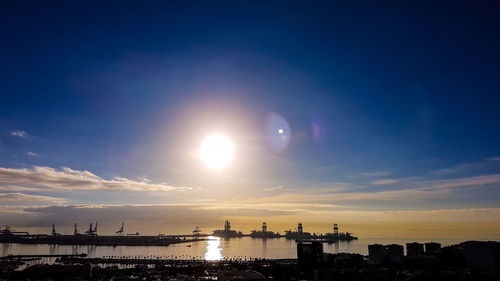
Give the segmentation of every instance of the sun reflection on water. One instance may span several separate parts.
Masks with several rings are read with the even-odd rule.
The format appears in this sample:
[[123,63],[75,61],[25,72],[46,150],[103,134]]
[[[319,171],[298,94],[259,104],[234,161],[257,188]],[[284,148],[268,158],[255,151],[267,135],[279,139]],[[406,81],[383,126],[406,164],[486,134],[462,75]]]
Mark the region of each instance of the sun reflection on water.
[[206,240],[207,243],[205,255],[205,260],[222,260],[223,258],[221,246],[221,238],[217,237],[209,236],[208,239],[210,240]]

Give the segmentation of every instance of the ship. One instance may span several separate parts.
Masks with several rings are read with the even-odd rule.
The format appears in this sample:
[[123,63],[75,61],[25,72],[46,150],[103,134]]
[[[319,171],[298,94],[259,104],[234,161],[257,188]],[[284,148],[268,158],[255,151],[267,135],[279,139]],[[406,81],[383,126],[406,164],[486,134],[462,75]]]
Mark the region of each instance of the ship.
[[250,237],[255,238],[278,238],[282,236],[278,233],[275,233],[271,231],[267,231],[267,226],[266,222],[263,222],[262,229],[262,231],[253,230],[250,234]]
[[243,233],[239,231],[232,230],[231,227],[229,220],[227,220],[225,221],[224,230],[214,230],[213,235],[214,236],[224,238],[243,237]]

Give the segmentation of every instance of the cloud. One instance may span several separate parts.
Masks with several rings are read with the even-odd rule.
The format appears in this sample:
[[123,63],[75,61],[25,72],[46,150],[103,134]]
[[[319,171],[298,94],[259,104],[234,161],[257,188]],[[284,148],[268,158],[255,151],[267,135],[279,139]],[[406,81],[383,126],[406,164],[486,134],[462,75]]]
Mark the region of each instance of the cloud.
[[498,171],[500,167],[500,155],[495,157],[491,157],[483,159],[477,162],[467,163],[458,164],[452,167],[440,169],[431,172],[430,175],[442,176],[455,174],[458,175],[463,175],[482,174],[494,172]]
[[29,150],[26,154],[31,157],[38,157],[41,155],[39,153],[35,153],[30,151]]
[[457,172],[457,170],[455,169],[450,168],[447,168],[438,170],[432,172],[432,174],[437,175],[443,176],[441,175],[447,175],[452,174]]
[[289,193],[273,196],[239,200],[232,203],[253,204],[285,203],[292,204],[332,204],[349,202],[372,203],[379,201],[387,201],[389,200],[399,202],[420,201],[425,200],[428,198],[435,198],[439,193],[443,194],[447,192],[446,190],[436,191],[429,191],[417,189],[409,189],[405,190],[397,190],[374,192],[333,193],[329,194],[319,193],[311,193],[307,194],[303,193]]
[[[53,221],[61,225],[72,226],[74,222],[79,222],[79,226],[83,222],[98,221],[103,232],[114,233],[122,220],[130,230],[132,224],[143,224],[143,228],[135,230],[144,234],[148,232],[154,234],[167,232],[172,233],[181,228],[183,233],[190,232],[197,225],[208,231],[222,227],[224,220],[239,217],[246,217],[248,220],[275,217],[291,216],[295,213],[285,210],[272,210],[258,207],[246,206],[239,208],[230,207],[224,208],[216,208],[217,205],[206,205],[190,204],[182,205],[176,204],[168,205],[135,205],[131,204],[121,205],[99,205],[90,204],[86,205],[72,205],[21,207],[15,214],[24,214],[23,218],[16,223],[23,226],[36,227],[49,226]],[[7,209],[9,213],[14,213],[14,209]],[[260,222],[250,226],[252,227],[259,226]],[[0,214],[4,213],[0,206]],[[4,221],[9,222],[6,218]]]
[[283,190],[285,188],[282,186],[273,186],[275,187],[271,187],[262,189],[262,191],[268,192],[273,191]]
[[431,181],[431,185],[426,188],[431,188],[435,189],[440,188],[440,189],[445,188],[452,188],[465,187],[469,186],[470,187],[487,185],[496,184],[500,184],[500,174],[494,174],[492,175],[486,175],[476,176],[465,178],[450,179],[444,180],[439,180]]
[[369,177],[378,177],[387,176],[391,174],[390,172],[384,171],[377,171],[373,172],[367,172],[361,173],[362,176]]
[[14,130],[16,131],[12,131],[11,134],[12,136],[21,137],[26,137],[27,135],[27,133],[23,130]]
[[64,167],[59,170],[53,168],[40,166],[36,166],[31,169],[17,169],[0,167],[0,187],[12,185],[28,187],[38,187],[42,189],[53,190],[121,190],[144,191],[175,191],[190,190],[190,187],[183,187],[171,186],[163,183],[155,184],[145,180],[139,181],[129,179],[121,177],[115,177],[109,180],[104,179],[88,171],[84,171],[74,170],[70,168]]
[[[500,174],[495,174],[491,175],[487,175],[443,180],[435,180],[421,181],[423,180],[404,181],[405,189],[375,191],[367,192],[337,192],[333,191],[328,193],[321,189],[302,191],[297,190],[293,193],[288,192],[273,196],[250,198],[242,200],[236,200],[231,202],[237,204],[273,204],[277,203],[298,204],[343,204],[347,202],[354,203],[372,204],[378,202],[391,201],[396,203],[421,202],[426,202],[430,199],[435,200],[448,200],[456,189],[465,187],[470,188],[500,184]],[[391,183],[396,183],[391,180],[379,180]],[[403,180],[398,180],[398,182],[403,182]],[[392,207],[387,205],[382,207]]]
[[65,203],[65,200],[58,198],[49,196],[33,195],[21,193],[0,193],[0,202],[6,203],[21,202],[25,203],[28,202],[47,202],[52,204],[61,203]]
[[389,185],[394,184],[400,182],[400,180],[398,179],[380,179],[371,182],[372,185]]

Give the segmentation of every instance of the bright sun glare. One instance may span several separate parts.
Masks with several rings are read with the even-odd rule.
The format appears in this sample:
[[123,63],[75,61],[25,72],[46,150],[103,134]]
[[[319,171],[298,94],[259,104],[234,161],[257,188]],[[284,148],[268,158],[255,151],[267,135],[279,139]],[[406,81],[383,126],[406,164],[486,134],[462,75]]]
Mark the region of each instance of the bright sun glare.
[[210,167],[214,169],[221,169],[225,167],[231,161],[233,152],[233,146],[229,139],[221,135],[212,135],[205,138],[202,143],[200,150],[200,156],[203,161]]

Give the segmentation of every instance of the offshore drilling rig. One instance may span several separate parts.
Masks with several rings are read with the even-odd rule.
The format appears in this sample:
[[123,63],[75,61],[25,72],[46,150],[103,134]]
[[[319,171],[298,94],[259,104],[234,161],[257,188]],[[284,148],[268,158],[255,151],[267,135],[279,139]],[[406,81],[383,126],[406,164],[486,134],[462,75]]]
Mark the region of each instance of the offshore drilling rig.
[[236,237],[242,237],[243,235],[244,234],[240,231],[236,231],[231,229],[231,225],[228,219],[225,221],[224,230],[214,230],[213,235],[219,237],[225,238]]
[[267,230],[267,226],[266,222],[263,222],[262,227],[262,231],[253,230],[250,234],[250,237],[255,238],[278,238],[282,236],[278,233],[276,233]]

